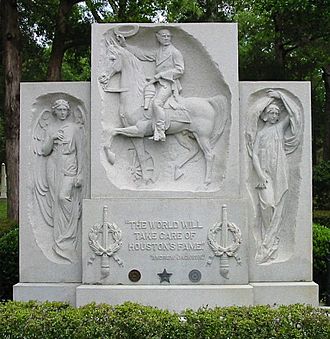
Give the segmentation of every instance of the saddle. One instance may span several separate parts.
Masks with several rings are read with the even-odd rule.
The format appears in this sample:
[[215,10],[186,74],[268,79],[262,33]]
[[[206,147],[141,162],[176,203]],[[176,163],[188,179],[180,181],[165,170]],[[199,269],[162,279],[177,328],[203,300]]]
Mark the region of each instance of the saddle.
[[[180,103],[182,97],[179,97],[177,101],[172,94],[166,102],[163,108],[164,108],[165,112],[165,130],[167,130],[170,126],[171,122],[172,122],[191,123],[191,119],[189,115],[189,112],[185,107],[183,103]],[[150,105],[148,110],[145,110],[144,114],[145,118],[149,120],[153,119],[152,109],[150,109],[151,105]],[[155,123],[153,120],[153,124]]]

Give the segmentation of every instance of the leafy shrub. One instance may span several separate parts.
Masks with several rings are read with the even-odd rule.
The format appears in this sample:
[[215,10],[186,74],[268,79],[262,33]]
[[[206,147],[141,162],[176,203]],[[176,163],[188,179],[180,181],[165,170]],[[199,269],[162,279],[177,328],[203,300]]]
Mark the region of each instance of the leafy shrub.
[[327,267],[326,261],[326,257],[330,255],[330,229],[321,225],[317,224],[313,224],[313,254],[314,266],[315,270],[320,271],[325,271]]
[[321,161],[318,165],[314,166],[313,171],[313,199],[314,209],[319,210],[330,210],[330,161]]
[[327,227],[330,228],[330,210],[317,210],[313,211],[313,222]]
[[314,280],[319,284],[320,288],[320,298],[324,295],[326,291],[327,277],[327,256],[330,260],[330,228],[325,227],[314,223],[313,228],[313,270]]
[[12,220],[6,219],[0,222],[0,238],[4,236],[4,235],[12,230],[17,227],[17,223],[14,221]]
[[255,339],[288,338],[327,339],[330,332],[330,313],[326,310],[300,305],[282,306],[278,308],[273,308],[266,306],[217,308],[213,309],[203,308],[196,311],[188,310],[180,314],[146,306],[130,303],[117,306],[90,304],[77,309],[63,303],[9,302],[0,304],[0,338],[52,338],[85,338],[109,338],[113,339],[138,338],[199,339],[197,338]]
[[18,228],[16,228],[3,235],[0,239],[0,300],[7,299],[12,299],[12,293],[13,285],[18,282],[19,268],[19,257],[18,250],[19,252],[18,233]]

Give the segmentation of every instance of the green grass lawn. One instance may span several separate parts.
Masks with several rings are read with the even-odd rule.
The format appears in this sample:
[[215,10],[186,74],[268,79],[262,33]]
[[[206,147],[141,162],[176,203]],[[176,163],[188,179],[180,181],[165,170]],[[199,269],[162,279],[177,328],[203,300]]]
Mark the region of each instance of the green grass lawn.
[[0,199],[0,222],[5,221],[3,220],[7,219],[7,200],[5,199]]
[[14,221],[8,219],[7,216],[7,200],[5,199],[0,199],[0,237],[9,231],[17,225]]

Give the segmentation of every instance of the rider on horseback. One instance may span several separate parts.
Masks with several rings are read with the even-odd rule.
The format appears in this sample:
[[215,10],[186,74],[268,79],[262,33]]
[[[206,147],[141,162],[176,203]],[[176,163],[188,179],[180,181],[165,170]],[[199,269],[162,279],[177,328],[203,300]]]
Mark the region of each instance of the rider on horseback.
[[184,61],[181,52],[172,45],[171,39],[172,35],[168,29],[161,29],[156,34],[157,40],[159,41],[160,45],[159,49],[151,52],[145,52],[138,48],[126,44],[125,36],[117,33],[117,38],[121,46],[126,48],[137,57],[140,61],[148,61],[156,63],[155,73],[154,78],[150,80],[145,89],[145,103],[144,108],[149,110],[150,97],[150,93],[152,93],[153,84],[156,84],[156,89],[152,105],[155,123],[153,140],[158,141],[165,141],[165,114],[164,105],[172,95],[176,101],[182,88],[179,79],[184,74]]

